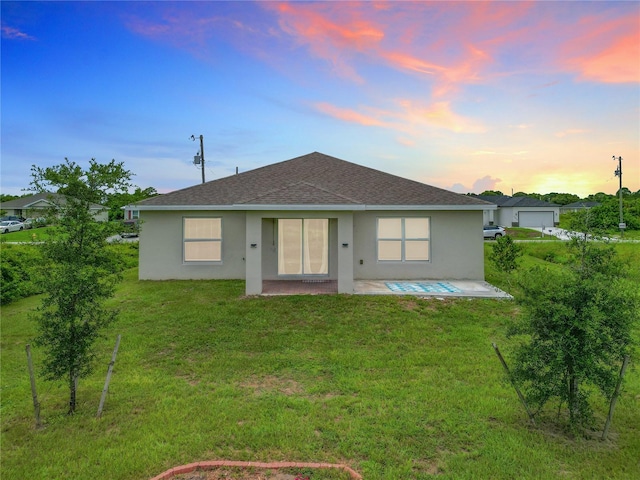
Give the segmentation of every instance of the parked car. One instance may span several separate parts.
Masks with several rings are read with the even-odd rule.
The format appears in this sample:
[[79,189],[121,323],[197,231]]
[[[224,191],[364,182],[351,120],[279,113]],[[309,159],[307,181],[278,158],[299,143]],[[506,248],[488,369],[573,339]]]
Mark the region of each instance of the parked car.
[[14,221],[23,222],[25,219],[23,217],[12,215],[6,215],[8,216],[4,216],[0,217],[0,221]]
[[139,225],[137,220],[134,219],[130,220],[126,220],[122,222],[122,226],[121,230],[120,237],[124,238],[131,237],[137,237],[139,234]]
[[506,231],[503,227],[495,225],[485,225],[483,228],[483,232],[484,238],[489,238],[496,239],[505,235],[506,235]]
[[20,231],[24,229],[24,224],[21,222],[13,220],[9,220],[5,221],[0,221],[0,233],[7,233],[11,232]]
[[32,218],[27,218],[22,222],[24,226],[24,229],[30,229],[34,227]]

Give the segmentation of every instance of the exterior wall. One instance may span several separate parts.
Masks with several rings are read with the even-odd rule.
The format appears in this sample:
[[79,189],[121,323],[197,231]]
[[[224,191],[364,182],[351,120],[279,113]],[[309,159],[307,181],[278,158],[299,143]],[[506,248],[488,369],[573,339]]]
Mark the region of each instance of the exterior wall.
[[[164,212],[144,211],[140,212],[141,228],[139,239],[140,244],[139,255],[139,278],[156,280],[177,279],[245,279],[245,212],[162,211]],[[222,217],[222,263],[183,263],[183,220],[184,216],[195,217]]]
[[277,249],[278,243],[276,218],[329,218],[329,273],[327,278],[338,280],[338,292],[343,293],[353,293],[352,248],[352,212],[314,211],[275,211],[265,212],[257,211],[247,212],[246,217],[246,291],[248,295],[262,293],[262,280],[279,279],[277,271],[278,256]]
[[[354,260],[353,264],[354,278],[358,280],[391,279],[461,279],[484,280],[484,244],[482,232],[483,222],[483,211],[434,211],[428,212],[418,211],[380,212],[358,212],[354,214]],[[430,217],[430,262],[378,262],[376,250],[376,218],[381,217]]]
[[[175,279],[246,279],[246,294],[262,293],[262,279],[277,279],[277,231],[275,218],[329,218],[329,278],[337,280],[339,293],[353,293],[353,279],[484,279],[484,262],[482,229],[484,212],[478,211],[407,211],[393,212],[279,211],[271,212],[251,211],[247,212],[159,211],[141,211],[140,254],[139,278],[156,280]],[[406,217],[430,217],[430,262],[377,262],[377,217]],[[185,217],[222,217],[222,263],[183,263],[183,219]]]

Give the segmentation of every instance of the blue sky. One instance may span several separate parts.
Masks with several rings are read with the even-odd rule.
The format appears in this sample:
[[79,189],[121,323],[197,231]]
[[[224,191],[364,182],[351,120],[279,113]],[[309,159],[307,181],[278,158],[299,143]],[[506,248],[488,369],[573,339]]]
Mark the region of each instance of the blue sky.
[[640,2],[20,2],[2,1],[1,114],[1,193],[21,194],[30,182],[30,167],[60,164],[66,157],[84,166],[90,159],[123,161],[137,185],[166,192],[199,183],[202,174],[191,162],[200,146],[188,137],[204,135],[207,180],[318,151],[353,162],[462,193],[495,189],[510,192],[615,193],[618,187],[613,156],[623,156],[624,185],[634,191],[640,189]]

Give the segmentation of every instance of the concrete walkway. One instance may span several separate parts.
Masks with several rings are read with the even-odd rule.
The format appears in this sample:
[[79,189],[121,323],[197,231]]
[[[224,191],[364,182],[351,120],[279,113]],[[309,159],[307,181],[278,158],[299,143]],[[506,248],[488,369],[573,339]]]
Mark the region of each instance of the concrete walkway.
[[448,297],[491,298],[512,299],[511,295],[484,281],[462,280],[374,280],[355,280],[354,285],[354,294],[367,295],[408,295],[426,297],[437,297],[441,298]]

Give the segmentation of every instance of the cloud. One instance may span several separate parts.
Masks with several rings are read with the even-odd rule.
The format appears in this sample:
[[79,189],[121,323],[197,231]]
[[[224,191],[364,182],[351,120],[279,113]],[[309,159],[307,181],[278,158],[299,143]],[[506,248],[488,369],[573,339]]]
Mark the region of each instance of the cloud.
[[496,190],[496,185],[503,181],[498,178],[494,178],[489,175],[487,175],[474,181],[472,187],[468,187],[461,183],[456,183],[452,185],[449,189],[455,192],[460,193],[474,193],[478,194],[488,190]]
[[30,40],[32,41],[37,39],[29,34],[23,32],[16,28],[4,25],[1,28],[2,38],[13,40]]
[[425,128],[431,128],[442,129],[458,133],[481,133],[487,131],[484,127],[475,121],[455,113],[452,109],[449,102],[436,102],[429,105],[424,105],[409,99],[395,100],[395,108],[381,109],[375,109],[368,107],[359,107],[366,112],[336,106],[325,102],[317,103],[314,106],[317,111],[342,121],[368,126],[384,127],[400,131],[406,134],[419,135],[423,133]]
[[578,134],[587,133],[589,132],[589,130],[573,128],[569,129],[568,129],[558,132],[555,133],[555,137],[562,138],[569,135],[574,135]]
[[610,18],[599,16],[586,16],[579,20],[572,29],[572,39],[566,42],[559,51],[558,61],[564,69],[577,72],[580,80],[604,83],[635,83],[640,82],[640,16],[636,6],[635,12]]
[[315,104],[315,108],[322,113],[342,121],[359,124],[365,126],[390,126],[374,116],[361,113],[354,110],[339,107],[326,103],[319,103]]

